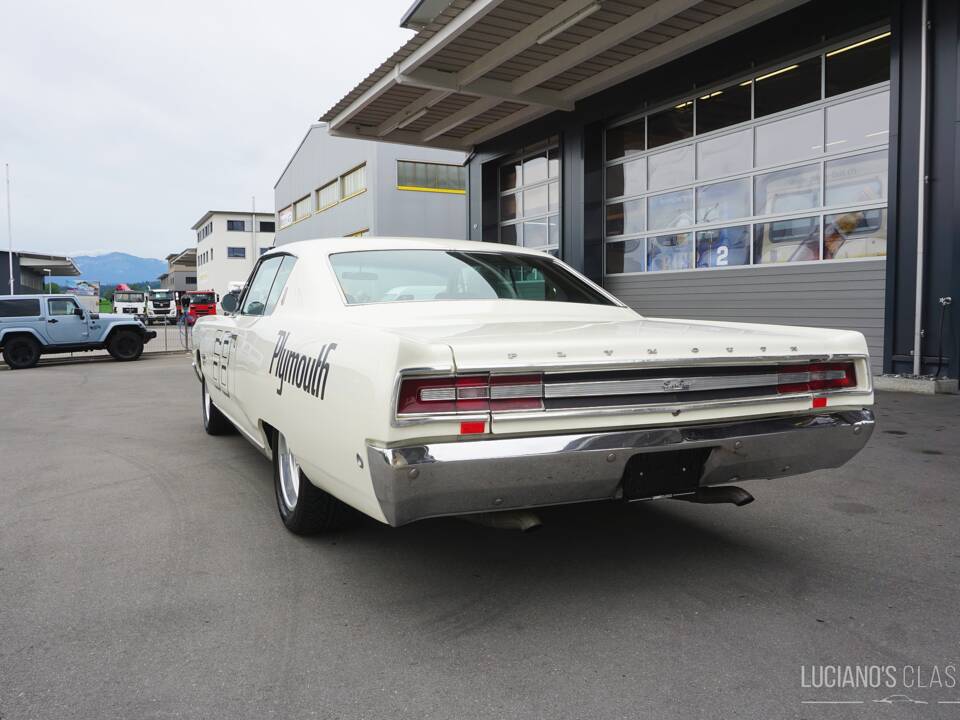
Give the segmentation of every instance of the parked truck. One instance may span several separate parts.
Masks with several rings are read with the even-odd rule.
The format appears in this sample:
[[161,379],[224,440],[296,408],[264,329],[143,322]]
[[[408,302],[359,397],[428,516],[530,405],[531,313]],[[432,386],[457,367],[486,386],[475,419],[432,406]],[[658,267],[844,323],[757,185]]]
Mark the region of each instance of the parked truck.
[[146,318],[146,300],[145,293],[141,291],[125,290],[116,289],[113,295],[113,309],[116,314],[131,315],[141,319]]
[[41,355],[45,354],[106,349],[114,359],[122,361],[137,360],[142,353],[145,343],[156,337],[156,332],[148,330],[138,318],[129,314],[98,314],[83,308],[73,295],[32,295],[0,296],[0,351],[5,362],[12,369],[24,369],[36,365]]
[[152,289],[147,291],[145,300],[146,316],[145,322],[149,325],[157,322],[175,324],[177,320],[177,305],[173,290],[165,289]]

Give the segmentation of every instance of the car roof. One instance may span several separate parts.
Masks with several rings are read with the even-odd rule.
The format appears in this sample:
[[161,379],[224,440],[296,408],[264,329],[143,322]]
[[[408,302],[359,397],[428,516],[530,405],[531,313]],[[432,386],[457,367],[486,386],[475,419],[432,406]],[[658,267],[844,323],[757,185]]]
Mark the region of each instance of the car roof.
[[543,256],[543,252],[504,244],[450,239],[397,237],[366,237],[362,238],[350,237],[336,237],[334,238],[321,238],[292,242],[277,246],[263,255],[287,252],[303,257],[318,257],[345,252],[376,250],[449,250],[460,251],[508,253]]

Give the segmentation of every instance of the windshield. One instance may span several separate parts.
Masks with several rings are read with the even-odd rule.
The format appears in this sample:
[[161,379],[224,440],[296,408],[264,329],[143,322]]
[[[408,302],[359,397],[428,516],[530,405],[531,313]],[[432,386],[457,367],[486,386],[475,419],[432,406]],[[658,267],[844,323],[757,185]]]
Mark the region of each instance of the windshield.
[[114,292],[114,302],[142,302],[144,299],[144,294],[137,292]]
[[500,299],[547,301],[614,305],[608,298],[549,258],[508,253],[434,250],[378,250],[337,253],[329,257],[348,304],[357,304],[441,300],[477,300]]
[[215,302],[213,294],[209,293],[193,293],[189,295],[191,304],[210,304]]
[[172,291],[154,291],[151,295],[152,300],[169,300],[173,299]]

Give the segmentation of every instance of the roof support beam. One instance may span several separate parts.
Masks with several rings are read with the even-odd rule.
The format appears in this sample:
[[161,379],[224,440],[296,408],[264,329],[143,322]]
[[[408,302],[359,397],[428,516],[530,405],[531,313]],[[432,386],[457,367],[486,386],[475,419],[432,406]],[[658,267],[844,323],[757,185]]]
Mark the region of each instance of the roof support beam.
[[457,112],[435,123],[420,133],[420,142],[428,142],[468,121],[500,104],[501,99],[488,97],[478,99],[468,105]]
[[555,58],[543,64],[514,80],[512,84],[514,92],[520,93],[530,89],[586,61],[655,26],[681,12],[701,2],[701,0],[658,0],[654,4],[640,11],[593,37],[577,45]]
[[561,94],[551,90],[535,89],[521,93],[512,92],[511,83],[484,78],[463,86],[459,85],[456,74],[424,68],[412,73],[402,73],[395,78],[398,83],[420,87],[468,94],[531,105],[539,105],[555,110],[573,110],[573,103],[564,99]]
[[530,106],[505,117],[465,136],[461,141],[464,148],[470,148],[495,136],[550,113],[551,109],[540,106]]
[[407,119],[412,117],[418,113],[431,107],[450,95],[452,91],[442,90],[431,90],[414,102],[397,112],[378,126],[375,132],[377,136],[382,137],[394,131]]
[[594,4],[598,0],[567,0],[559,6],[536,20],[528,26],[458,72],[457,79],[460,84],[469,84],[534,45],[541,36],[586,8]]
[[[378,137],[375,133],[375,128],[353,124],[347,124],[338,129],[329,129],[329,135],[336,137],[342,137],[414,145],[422,145],[419,133],[406,130],[396,130],[384,137]],[[431,147],[463,151],[466,147],[461,140],[439,137],[430,142]]]
[[699,26],[634,57],[609,68],[566,89],[562,95],[569,100],[575,101],[598,92],[671,61],[703,46],[803,4],[806,0],[751,0],[753,1]]
[[401,73],[415,70],[441,50],[468,28],[502,3],[505,0],[476,0],[393,69],[330,121],[330,128],[335,129],[345,124],[356,114],[365,108],[390,88]]

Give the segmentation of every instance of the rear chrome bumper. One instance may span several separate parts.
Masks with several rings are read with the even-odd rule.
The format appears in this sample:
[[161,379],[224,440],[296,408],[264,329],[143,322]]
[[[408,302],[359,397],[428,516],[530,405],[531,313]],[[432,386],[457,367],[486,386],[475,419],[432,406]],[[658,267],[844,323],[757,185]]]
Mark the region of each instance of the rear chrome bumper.
[[820,469],[839,467],[858,453],[868,441],[875,425],[874,414],[868,409],[703,425],[664,427],[580,434],[480,440],[387,448],[368,445],[367,452],[374,490],[388,523],[396,526],[424,518],[618,498],[622,496],[622,482],[627,461],[638,453],[704,448],[712,449],[699,480],[700,486],[801,474]]

